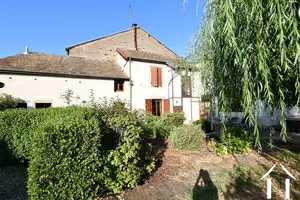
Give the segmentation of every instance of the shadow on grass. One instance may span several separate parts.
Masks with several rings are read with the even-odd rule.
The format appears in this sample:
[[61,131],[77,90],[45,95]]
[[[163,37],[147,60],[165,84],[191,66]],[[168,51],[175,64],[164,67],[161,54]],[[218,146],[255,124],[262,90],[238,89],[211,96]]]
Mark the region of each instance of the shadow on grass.
[[244,200],[245,199],[266,199],[266,186],[267,178],[271,178],[272,184],[272,199],[284,199],[285,187],[285,179],[289,177],[291,184],[291,191],[290,193],[291,199],[299,199],[300,195],[300,182],[292,179],[285,173],[278,164],[271,173],[266,179],[260,180],[263,175],[276,163],[279,162],[282,164],[299,180],[300,170],[300,159],[299,148],[297,148],[293,145],[282,144],[282,142],[278,142],[280,143],[275,143],[276,147],[270,148],[266,145],[262,146],[264,151],[260,155],[266,158],[266,161],[259,162],[258,165],[252,166],[245,166],[241,165],[234,168],[234,169],[229,175],[232,179],[226,187],[224,194],[224,199],[241,199],[242,196]]
[[0,199],[11,200],[26,200],[28,199],[27,190],[27,178],[28,180],[27,171],[27,165],[25,164],[18,164],[20,165],[12,166],[0,167]]
[[223,193],[224,199],[230,199],[228,200],[239,199],[256,199],[265,199],[266,197],[264,192],[263,191],[263,186],[259,179],[262,171],[260,170],[253,170],[249,168],[249,169],[242,167],[239,167],[235,168],[233,173],[229,175],[234,179],[226,186],[226,192]]
[[218,200],[218,192],[217,188],[212,181],[209,173],[207,170],[201,169],[199,172],[198,178],[197,179],[193,188],[192,195],[192,199],[195,200]]
[[3,141],[0,141],[0,199],[11,200],[24,200],[28,199],[27,192],[27,170],[28,162],[26,161],[21,162],[22,160],[15,157],[13,153],[9,148],[7,144]]

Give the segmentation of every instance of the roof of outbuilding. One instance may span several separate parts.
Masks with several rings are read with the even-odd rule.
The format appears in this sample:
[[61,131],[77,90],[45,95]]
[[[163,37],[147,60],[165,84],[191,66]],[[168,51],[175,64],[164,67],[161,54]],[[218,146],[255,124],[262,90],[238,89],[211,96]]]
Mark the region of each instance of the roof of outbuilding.
[[0,59],[0,70],[13,71],[35,72],[38,73],[47,73],[71,75],[80,76],[87,76],[102,78],[111,78],[130,79],[121,67],[120,67],[118,63],[112,60],[92,60],[80,57],[70,56],[63,56],[51,54],[35,53],[31,53],[27,55],[19,54],[12,56],[7,57]]
[[129,57],[133,59],[140,60],[141,60],[166,63],[168,61],[172,62],[173,60],[174,62],[175,58],[173,58],[159,54],[154,53],[150,52],[143,51],[139,51],[131,49],[117,48],[117,52],[124,58],[127,60]]

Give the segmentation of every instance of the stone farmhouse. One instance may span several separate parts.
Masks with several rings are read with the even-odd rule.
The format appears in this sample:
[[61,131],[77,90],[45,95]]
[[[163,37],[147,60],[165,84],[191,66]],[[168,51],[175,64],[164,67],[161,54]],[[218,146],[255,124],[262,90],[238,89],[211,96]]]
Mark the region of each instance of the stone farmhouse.
[[[76,104],[84,104],[89,101],[90,91],[93,90],[95,98],[117,98],[126,99],[130,104],[133,109],[144,109],[158,116],[165,112],[184,111],[188,121],[194,121],[203,117],[208,110],[201,99],[199,89],[194,85],[193,73],[180,71],[176,64],[176,60],[180,59],[178,55],[142,28],[133,23],[132,28],[117,33],[72,45],[66,48],[67,56],[31,52],[27,51],[23,54],[19,54],[0,59],[0,93],[7,93],[19,99],[19,107],[33,108],[57,107],[66,105],[60,95],[70,88],[78,98],[71,103]],[[183,88],[183,79],[188,80]]]

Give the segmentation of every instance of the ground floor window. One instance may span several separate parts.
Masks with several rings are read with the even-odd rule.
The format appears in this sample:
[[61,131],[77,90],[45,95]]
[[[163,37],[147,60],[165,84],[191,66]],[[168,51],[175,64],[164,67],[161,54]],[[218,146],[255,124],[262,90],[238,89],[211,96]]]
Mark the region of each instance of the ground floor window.
[[162,112],[162,99],[146,99],[145,106],[146,104],[146,111],[150,112],[151,113],[156,116],[160,116]]
[[122,80],[115,80],[114,83],[114,91],[116,92],[120,92],[124,91],[124,81]]
[[27,108],[27,103],[25,102],[19,102],[16,108]]
[[51,107],[51,103],[35,103],[35,108],[47,108]]
[[161,106],[162,108],[161,104],[161,100],[156,99],[152,99],[152,114],[156,116],[160,116],[161,114]]

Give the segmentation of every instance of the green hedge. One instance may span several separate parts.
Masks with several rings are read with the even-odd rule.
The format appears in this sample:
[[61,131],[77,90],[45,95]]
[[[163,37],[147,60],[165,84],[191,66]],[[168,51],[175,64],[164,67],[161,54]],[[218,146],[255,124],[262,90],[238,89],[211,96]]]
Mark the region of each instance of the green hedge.
[[144,125],[137,115],[131,112],[128,108],[125,103],[119,100],[114,101],[107,100],[91,108],[73,106],[65,108],[31,109],[29,110],[24,109],[8,110],[0,113],[0,139],[7,144],[8,149],[16,157],[25,160],[29,160],[29,170],[28,191],[31,199],[91,199],[97,195],[103,195],[109,193],[118,193],[125,188],[132,188],[152,171],[154,167],[154,159],[151,157],[149,144],[142,146],[145,141],[143,137]]
[[171,132],[170,139],[171,146],[177,149],[186,150],[199,150],[201,149],[203,145],[203,141],[205,137],[205,134],[201,128],[202,127],[192,124],[185,124],[178,127],[177,127]]
[[82,111],[89,112],[91,116],[93,114],[91,109],[80,107],[70,106],[72,107],[62,108],[38,109],[18,109],[6,110],[0,113],[0,140],[6,143],[9,149],[13,152],[13,157],[24,160],[31,160],[32,142],[33,136],[35,131],[48,119],[54,119],[60,117],[64,117],[76,115],[81,115]]
[[100,130],[101,126],[98,119],[95,117],[86,118],[83,114],[82,116],[70,115],[72,116],[56,117],[53,119],[49,119],[35,132],[34,137],[32,157],[29,167],[28,193],[31,199],[86,199],[91,198],[105,189],[103,179],[104,153],[101,148],[101,141],[102,135]]

